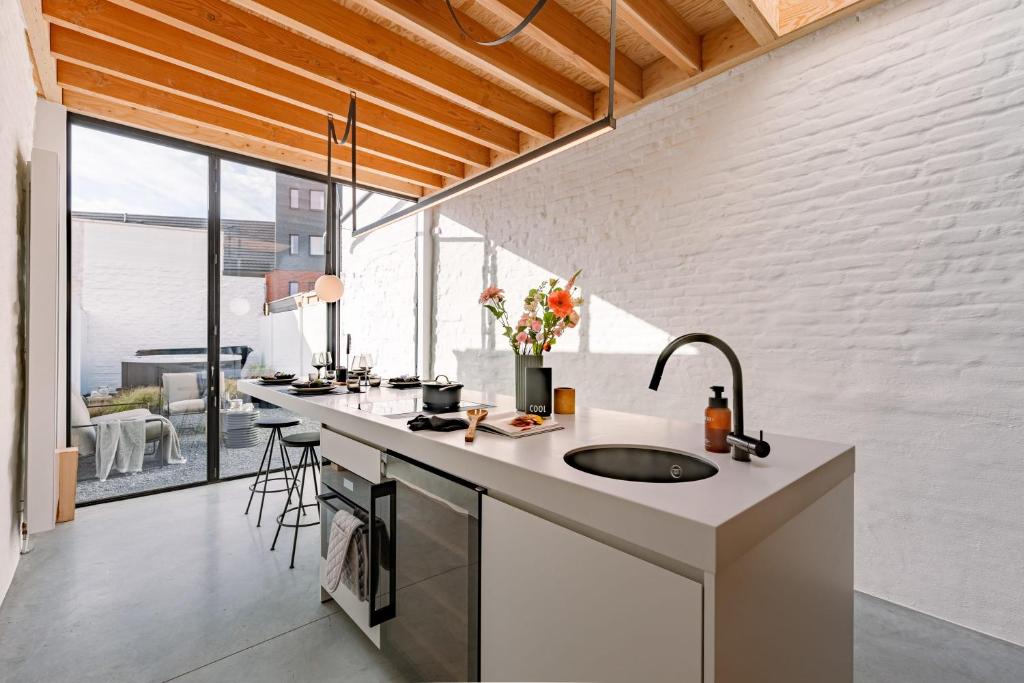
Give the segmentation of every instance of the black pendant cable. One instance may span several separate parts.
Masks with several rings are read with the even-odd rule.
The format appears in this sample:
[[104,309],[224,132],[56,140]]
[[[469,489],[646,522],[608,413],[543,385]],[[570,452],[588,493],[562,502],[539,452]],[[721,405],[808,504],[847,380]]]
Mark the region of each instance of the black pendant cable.
[[477,40],[470,35],[469,32],[459,19],[455,10],[450,0],[444,0],[446,6],[452,19],[457,26],[464,37],[473,42],[481,46],[490,47],[501,45],[509,41],[520,33],[530,24],[545,5],[548,0],[539,0],[525,17],[514,28],[504,35],[489,41],[483,41]]
[[[333,181],[333,145],[350,144],[351,155],[350,159],[352,204],[351,211],[353,234],[356,228],[357,186],[357,136],[356,132],[357,102],[356,93],[352,90],[346,120],[346,124],[342,138],[338,139],[333,114],[327,114],[327,192],[328,198],[326,215],[327,225],[327,252],[331,257],[327,259],[325,274],[338,275],[341,267],[341,249],[338,239],[340,227],[337,223],[337,214]],[[332,350],[334,357],[338,358],[337,340],[339,318],[336,303],[329,303],[328,308],[328,348]]]

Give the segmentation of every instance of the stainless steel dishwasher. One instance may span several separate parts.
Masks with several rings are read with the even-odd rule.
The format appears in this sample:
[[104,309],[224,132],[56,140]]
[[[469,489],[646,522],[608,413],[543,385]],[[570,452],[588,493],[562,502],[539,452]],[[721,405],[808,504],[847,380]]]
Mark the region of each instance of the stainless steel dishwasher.
[[322,556],[326,558],[332,518],[336,510],[345,510],[365,521],[364,530],[374,530],[369,535],[369,601],[352,600],[347,596],[332,595],[355,621],[376,629],[381,650],[411,680],[440,681],[479,681],[479,537],[482,488],[429,467],[403,455],[389,452],[381,454],[381,482],[372,483],[341,467],[323,468],[322,519]]

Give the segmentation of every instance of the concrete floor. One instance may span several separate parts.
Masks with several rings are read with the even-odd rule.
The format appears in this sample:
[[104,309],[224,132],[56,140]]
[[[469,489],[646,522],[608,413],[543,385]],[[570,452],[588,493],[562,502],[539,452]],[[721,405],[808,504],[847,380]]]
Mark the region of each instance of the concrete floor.
[[[283,494],[269,498],[262,528],[256,528],[255,514],[242,515],[248,493],[246,481],[236,481],[80,509],[77,520],[36,538],[33,552],[23,557],[0,613],[0,681],[55,683],[65,681],[250,681],[396,681],[401,677],[332,603],[319,603],[317,528],[301,532],[295,570],[288,570],[290,531],[275,552],[268,552]],[[859,683],[1021,682],[1024,678],[1024,649],[859,593],[856,599],[855,679]]]

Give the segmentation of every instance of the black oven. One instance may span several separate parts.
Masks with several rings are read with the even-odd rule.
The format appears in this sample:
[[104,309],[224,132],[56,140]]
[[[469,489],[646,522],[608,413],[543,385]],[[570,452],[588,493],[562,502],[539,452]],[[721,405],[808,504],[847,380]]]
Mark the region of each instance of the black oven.
[[[364,521],[357,533],[368,534],[369,600],[355,609],[369,609],[369,627],[379,627],[379,647],[411,680],[479,681],[479,538],[482,488],[431,468],[403,455],[387,452],[381,457],[381,482],[373,483],[336,464],[322,468],[322,556],[326,558],[333,514],[342,509]],[[346,611],[357,622],[365,616]]]

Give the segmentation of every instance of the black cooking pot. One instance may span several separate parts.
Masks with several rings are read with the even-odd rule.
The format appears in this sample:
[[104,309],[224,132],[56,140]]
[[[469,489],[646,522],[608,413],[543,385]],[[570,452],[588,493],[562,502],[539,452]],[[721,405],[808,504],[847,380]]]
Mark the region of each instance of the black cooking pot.
[[[463,384],[450,381],[446,375],[438,375],[433,381],[425,381],[421,383],[423,391],[423,401],[426,408],[433,410],[456,410],[461,401],[461,392]],[[444,378],[443,383],[440,379]]]

